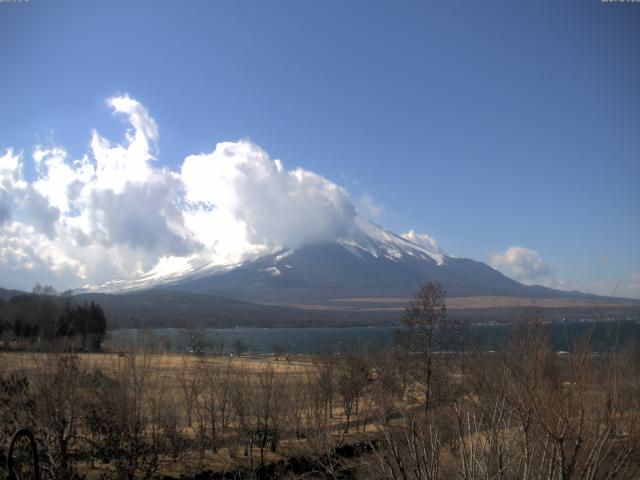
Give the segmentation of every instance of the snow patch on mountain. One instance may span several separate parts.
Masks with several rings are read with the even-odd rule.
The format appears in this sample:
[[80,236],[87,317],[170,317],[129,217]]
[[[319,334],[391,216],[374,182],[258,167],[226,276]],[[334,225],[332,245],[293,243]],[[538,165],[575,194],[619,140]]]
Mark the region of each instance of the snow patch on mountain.
[[165,285],[169,285],[181,282],[187,279],[195,279],[215,275],[220,275],[236,268],[240,264],[226,265],[209,264],[196,266],[186,262],[180,262],[174,261],[166,264],[160,264],[150,271],[144,273],[133,279],[117,279],[98,285],[87,285],[81,289],[76,289],[75,293],[91,292],[112,293],[122,293],[130,291],[143,290]]
[[[363,260],[370,256],[391,261],[399,261],[410,257],[432,262],[439,266],[445,264],[447,257],[440,252],[432,250],[421,244],[415,243],[375,224],[361,217],[356,217],[352,231],[348,236],[338,239],[337,243],[356,257]],[[115,280],[99,285],[88,285],[83,291],[97,291],[109,293],[139,290],[175,284],[208,276],[223,274],[252,261],[230,264],[220,264],[201,260],[196,257],[173,257],[164,259],[150,271],[142,273],[136,278],[127,280]],[[282,275],[282,268],[291,269],[290,265],[280,263],[297,251],[293,249],[282,249],[274,252],[273,265],[261,270],[274,277]]]
[[286,250],[280,254],[276,256],[275,261],[278,262],[294,253],[294,251],[292,250]]
[[420,259],[430,259],[436,262],[437,266],[445,263],[445,257],[442,253],[428,249],[426,247],[413,242],[375,224],[361,217],[357,217],[355,223],[356,227],[350,238],[343,239],[339,239],[338,242],[349,251],[355,255],[360,256],[362,252],[367,252],[375,258],[385,257],[392,260],[398,260],[408,256],[416,257]]
[[269,268],[262,270],[265,272],[275,277],[275,276],[279,276],[281,275],[281,271],[275,266],[271,266],[273,267],[267,267]]

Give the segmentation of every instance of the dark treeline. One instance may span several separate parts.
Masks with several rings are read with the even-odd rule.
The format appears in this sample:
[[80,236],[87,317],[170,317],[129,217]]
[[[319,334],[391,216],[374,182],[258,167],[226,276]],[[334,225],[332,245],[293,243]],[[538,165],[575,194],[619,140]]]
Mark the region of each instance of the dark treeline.
[[31,294],[18,295],[6,300],[0,299],[0,346],[7,348],[22,348],[39,344],[44,346],[63,341],[67,347],[84,351],[98,351],[106,333],[106,318],[101,306],[93,302],[74,305],[70,294],[66,292],[60,295],[50,286],[42,286],[38,283]]

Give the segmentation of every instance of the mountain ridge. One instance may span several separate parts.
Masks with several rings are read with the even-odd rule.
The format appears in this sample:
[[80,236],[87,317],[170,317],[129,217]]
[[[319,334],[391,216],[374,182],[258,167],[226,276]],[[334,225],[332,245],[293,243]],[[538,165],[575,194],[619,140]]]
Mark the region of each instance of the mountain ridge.
[[322,303],[338,298],[361,297],[411,297],[422,283],[429,281],[440,281],[449,296],[459,297],[482,296],[505,296],[517,298],[601,298],[595,295],[576,291],[563,291],[539,285],[524,285],[479,261],[449,255],[436,248],[428,247],[398,235],[361,217],[356,217],[350,234],[332,241],[317,242],[295,248],[281,248],[255,259],[228,265],[191,262],[182,263],[176,270],[151,272],[130,280],[118,280],[84,290],[90,292],[122,293],[156,288],[221,296],[252,303],[292,305]]
[[420,284],[429,281],[439,281],[450,296],[509,296],[517,298],[597,298],[597,296],[576,291],[567,292],[538,285],[523,285],[489,266],[476,260],[451,256],[440,251],[429,249],[361,218],[351,236],[330,242],[320,242],[293,249],[283,249],[262,257],[207,274],[175,279],[155,287],[189,292],[213,294],[255,303],[298,305],[302,303],[325,303],[332,299],[350,297],[412,297]]

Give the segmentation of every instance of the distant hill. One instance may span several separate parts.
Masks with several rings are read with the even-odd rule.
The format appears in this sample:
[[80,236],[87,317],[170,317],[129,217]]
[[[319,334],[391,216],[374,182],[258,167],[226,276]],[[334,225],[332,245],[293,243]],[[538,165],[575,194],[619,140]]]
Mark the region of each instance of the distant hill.
[[22,295],[26,293],[18,290],[0,288],[0,299],[4,300],[8,300],[13,297],[18,295]]
[[393,323],[399,319],[397,312],[381,312],[370,314],[366,312],[332,311],[314,311],[282,306],[259,305],[218,296],[166,290],[149,290],[122,294],[112,294],[90,293],[75,295],[72,300],[78,303],[94,301],[102,306],[109,322],[108,328],[135,328],[184,327],[190,325],[224,328],[232,328],[238,326],[269,327],[344,326],[381,323],[388,324]]
[[[307,304],[296,307],[276,305],[262,305],[206,294],[156,289],[121,294],[85,293],[72,296],[72,302],[78,304],[94,302],[102,306],[106,316],[108,329],[127,328],[178,328],[190,325],[217,328],[252,327],[305,327],[314,326],[337,327],[373,325],[391,325],[400,323],[407,299],[391,298],[358,298],[325,304]],[[548,299],[544,301],[521,298],[522,304],[513,303],[511,297],[449,297],[449,317],[467,322],[516,321],[526,320],[536,313],[542,313],[545,319],[554,321],[593,318],[612,318],[623,320],[628,317],[640,319],[640,302],[629,301],[607,304],[591,299]],[[5,301],[12,296],[29,294],[21,291],[0,289],[0,297]]]
[[[191,325],[218,328],[251,327],[308,327],[312,326],[339,327],[371,325],[392,325],[401,323],[405,303],[398,300],[394,305],[380,303],[377,308],[355,303],[331,306],[308,305],[303,308],[273,305],[260,305],[213,295],[157,289],[123,294],[80,294],[73,297],[75,303],[94,301],[102,306],[108,319],[108,328],[140,328],[185,327]],[[521,305],[506,305],[495,299],[487,303],[472,302],[465,304],[465,299],[460,297],[448,299],[452,306],[448,314],[452,318],[467,322],[518,321],[530,319],[534,313],[540,313],[549,321],[608,318],[622,320],[630,316],[640,318],[640,302],[625,302],[609,305],[585,302],[566,303],[560,300],[552,300],[541,305],[525,302]]]

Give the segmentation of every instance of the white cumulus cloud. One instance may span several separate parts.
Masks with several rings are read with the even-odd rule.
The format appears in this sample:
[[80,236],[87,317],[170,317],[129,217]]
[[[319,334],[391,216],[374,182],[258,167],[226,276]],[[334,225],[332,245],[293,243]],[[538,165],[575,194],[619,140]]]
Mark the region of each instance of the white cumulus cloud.
[[518,246],[511,246],[503,253],[494,254],[491,259],[491,266],[516,279],[528,283],[532,283],[542,280],[542,283],[549,283],[549,278],[553,272],[553,266],[548,262],[543,259],[539,252],[534,250]]
[[9,221],[15,208],[16,202],[20,200],[23,195],[27,185],[23,178],[21,156],[14,154],[13,149],[9,149],[2,155],[0,155],[0,226]]
[[193,209],[197,212],[207,208],[224,212],[230,217],[244,225],[247,239],[251,244],[294,247],[305,243],[335,239],[348,234],[355,217],[355,207],[346,191],[319,175],[302,169],[286,170],[281,161],[271,159],[263,149],[247,140],[219,143],[212,153],[188,156],[182,165],[181,177],[185,187],[187,200],[198,205]]
[[[64,147],[36,145],[30,158],[9,148],[0,156],[0,285],[27,289],[37,281],[63,288],[106,282],[115,278],[133,278],[145,273],[211,264],[230,264],[284,247],[293,247],[312,242],[333,240],[349,235],[356,219],[356,208],[347,191],[318,174],[299,168],[290,170],[249,140],[218,143],[212,152],[188,156],[174,172],[159,162],[159,128],[144,106],[126,94],[108,99],[107,104],[114,114],[128,125],[124,138],[115,142],[93,130],[88,152],[74,160]],[[34,178],[25,179],[25,161],[33,161]]]

